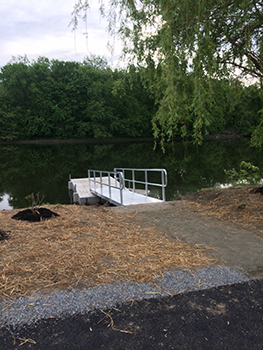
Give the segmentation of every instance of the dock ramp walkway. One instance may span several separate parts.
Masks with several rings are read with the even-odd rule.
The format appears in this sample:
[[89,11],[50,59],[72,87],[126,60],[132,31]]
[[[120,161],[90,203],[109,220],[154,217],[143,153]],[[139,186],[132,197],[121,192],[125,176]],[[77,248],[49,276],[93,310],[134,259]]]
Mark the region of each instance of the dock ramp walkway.
[[72,192],[72,198],[74,203],[82,204],[95,203],[102,199],[103,200],[117,206],[122,206],[148,203],[165,202],[165,188],[167,184],[167,173],[165,169],[146,169],[124,168],[115,168],[114,171],[88,170],[88,178],[71,179],[71,175],[68,184],[68,189]]

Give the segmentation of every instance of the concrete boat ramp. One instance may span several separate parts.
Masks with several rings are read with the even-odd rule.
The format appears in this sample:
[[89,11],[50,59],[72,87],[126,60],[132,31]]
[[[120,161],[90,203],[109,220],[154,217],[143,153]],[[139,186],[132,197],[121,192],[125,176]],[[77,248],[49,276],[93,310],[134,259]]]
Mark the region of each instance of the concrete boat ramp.
[[[165,202],[165,189],[167,182],[167,174],[165,169],[139,169],[123,168],[119,169],[115,168],[113,172],[94,170],[88,170],[88,177],[72,179],[71,175],[68,184],[68,188],[72,195],[72,199],[74,203],[83,204],[93,204],[103,200],[117,206],[123,206],[140,204]],[[152,197],[149,188],[154,186],[161,187],[162,197],[161,199]],[[160,173],[160,183],[148,182],[148,176],[150,172]],[[139,174],[143,173],[143,181],[139,175]],[[136,188],[139,183],[140,189]]]

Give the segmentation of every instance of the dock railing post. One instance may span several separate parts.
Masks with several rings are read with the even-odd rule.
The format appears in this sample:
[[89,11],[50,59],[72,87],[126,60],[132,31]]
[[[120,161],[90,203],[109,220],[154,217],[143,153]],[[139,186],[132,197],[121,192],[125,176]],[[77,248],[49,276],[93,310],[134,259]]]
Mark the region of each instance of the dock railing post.
[[101,193],[103,196],[103,192],[102,179],[102,173],[100,170],[99,174],[100,172],[100,183]]
[[110,178],[110,174],[108,171],[108,180],[109,192],[109,196],[111,202],[111,183]]
[[[123,180],[122,188],[124,188],[126,184],[125,171],[125,169],[120,169],[121,171],[121,175],[118,176],[122,176]],[[130,183],[129,186],[130,188]]]
[[146,197],[148,197],[148,185],[147,174],[147,170],[145,170],[145,190],[146,194],[145,192]]
[[162,199],[165,203],[165,188],[167,185],[167,175],[166,170],[162,170]]
[[116,188],[117,186],[117,172],[115,167],[114,171],[115,185]]
[[132,169],[132,180],[133,188],[133,192],[135,192],[135,171],[136,170]]
[[88,172],[89,186],[89,193],[91,189],[90,178],[90,171],[88,168]]
[[77,188],[76,183],[73,188],[73,203],[76,203],[77,201],[77,195],[78,197],[77,192]]
[[121,205],[123,205],[123,188],[125,187],[125,183],[124,176],[122,172],[119,172],[119,177],[120,193],[120,197]]
[[95,192],[96,190],[96,183],[95,178],[96,180],[96,175],[95,171],[93,171],[93,175],[94,187]]
[[165,197],[164,184],[164,171],[161,172],[162,178],[162,200],[165,201]]

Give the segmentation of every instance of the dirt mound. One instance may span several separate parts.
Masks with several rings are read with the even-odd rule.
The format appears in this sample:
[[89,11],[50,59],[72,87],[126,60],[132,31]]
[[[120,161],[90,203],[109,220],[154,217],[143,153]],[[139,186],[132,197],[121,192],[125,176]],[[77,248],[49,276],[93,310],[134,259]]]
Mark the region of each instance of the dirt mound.
[[245,186],[241,187],[233,187],[225,189],[205,189],[199,192],[182,197],[180,198],[189,202],[188,208],[206,216],[212,216],[222,220],[227,220],[243,226],[249,227],[259,234],[263,234],[263,225],[262,221],[263,213],[263,186]]
[[27,221],[32,222],[38,222],[43,220],[48,219],[52,217],[59,216],[58,214],[46,208],[39,208],[37,209],[27,209],[20,211],[16,214],[12,216],[12,219]]

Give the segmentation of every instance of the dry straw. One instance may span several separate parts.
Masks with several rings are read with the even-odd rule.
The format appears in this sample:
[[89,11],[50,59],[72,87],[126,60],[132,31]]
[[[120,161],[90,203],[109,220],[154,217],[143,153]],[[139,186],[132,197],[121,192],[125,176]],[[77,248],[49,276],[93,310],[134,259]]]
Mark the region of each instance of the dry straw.
[[63,205],[57,205],[50,208],[61,216],[49,220],[33,223],[10,219],[18,211],[0,211],[0,217],[1,229],[9,233],[9,239],[0,243],[0,299],[17,297],[23,295],[29,295],[39,290],[43,293],[52,293],[59,289],[82,288],[90,288],[98,285],[127,280],[142,282],[150,281],[159,276],[166,270],[172,268],[191,268],[213,264],[214,260],[204,253],[209,248],[200,248],[186,244],[153,228],[143,228],[137,225],[135,216],[124,214],[118,214],[110,209],[93,208],[81,206]]
[[185,208],[207,217],[214,217],[221,220],[232,222],[252,231],[262,235],[263,231],[262,217],[263,213],[263,196],[257,190],[262,188],[259,186],[247,186],[242,187],[223,189],[204,190],[189,196],[189,201],[185,207]]

